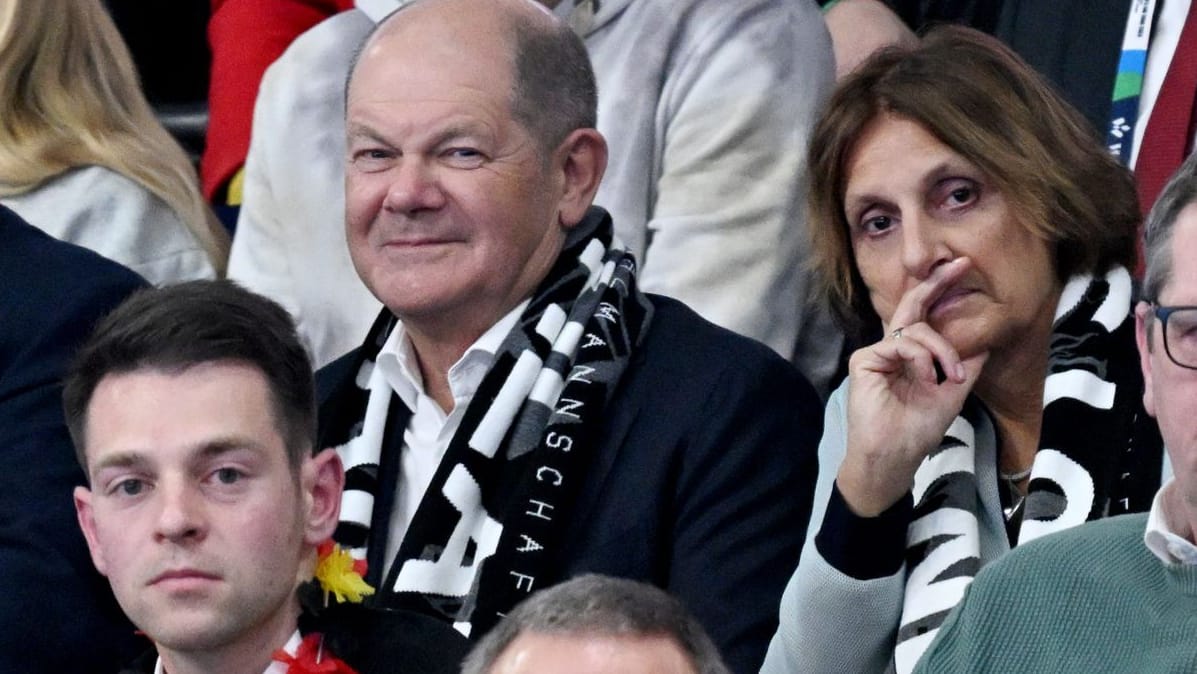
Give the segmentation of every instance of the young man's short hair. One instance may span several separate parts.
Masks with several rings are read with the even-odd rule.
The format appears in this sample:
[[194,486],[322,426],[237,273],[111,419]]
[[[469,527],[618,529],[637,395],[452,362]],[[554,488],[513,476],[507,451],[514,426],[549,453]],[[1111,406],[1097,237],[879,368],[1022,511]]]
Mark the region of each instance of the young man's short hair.
[[312,450],[316,435],[315,393],[311,362],[288,313],[276,303],[226,280],[203,280],[138,291],[103,319],[78,353],[66,377],[63,397],[65,418],[81,465],[87,470],[85,451],[87,410],[96,387],[105,376],[145,370],[179,372],[204,363],[227,361],[245,363],[260,369],[268,383],[277,427],[287,446],[289,463],[296,468]]

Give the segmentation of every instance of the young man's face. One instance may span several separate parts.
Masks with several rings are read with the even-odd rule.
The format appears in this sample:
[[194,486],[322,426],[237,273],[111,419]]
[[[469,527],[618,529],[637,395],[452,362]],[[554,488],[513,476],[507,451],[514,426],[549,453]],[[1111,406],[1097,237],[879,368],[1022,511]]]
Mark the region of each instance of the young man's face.
[[293,632],[298,613],[295,586],[311,574],[312,547],[332,533],[340,490],[328,488],[330,462],[339,474],[340,467],[332,451],[305,460],[297,470],[289,465],[284,441],[274,420],[267,381],[259,369],[232,361],[201,364],[178,372],[143,370],[102,378],[88,406],[85,433],[90,489],[78,487],[74,496],[79,519],[97,569],[109,578],[117,599],[132,621],[162,648],[177,652],[237,650],[249,642],[273,650]]

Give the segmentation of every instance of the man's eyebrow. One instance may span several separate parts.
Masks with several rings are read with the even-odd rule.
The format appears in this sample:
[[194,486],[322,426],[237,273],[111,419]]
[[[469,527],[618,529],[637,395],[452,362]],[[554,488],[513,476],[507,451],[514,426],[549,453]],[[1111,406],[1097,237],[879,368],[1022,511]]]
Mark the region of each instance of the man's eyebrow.
[[377,142],[387,144],[387,142],[377,131],[370,127],[357,123],[350,123],[347,127],[347,137],[355,139],[359,138],[363,138]]
[[267,449],[265,445],[251,438],[243,436],[227,436],[213,439],[204,443],[199,450],[197,457],[202,460],[209,460],[235,451],[244,450],[256,453],[264,453]]
[[[201,460],[209,460],[235,451],[242,450],[258,453],[263,453],[267,449],[265,445],[250,438],[242,436],[225,436],[206,441],[200,448],[195,457]],[[134,450],[113,453],[98,460],[92,470],[93,473],[112,468],[128,468],[146,464],[153,451]]]
[[96,462],[91,471],[94,474],[104,469],[117,468],[127,468],[137,466],[146,463],[146,458],[144,452],[132,451],[124,451],[111,454],[104,457]]
[[[485,125],[468,121],[456,121],[443,128],[434,130],[425,137],[430,139],[430,145],[437,146],[458,138],[474,138],[486,135],[490,132]],[[355,122],[347,125],[347,139],[363,139],[389,146],[393,145],[391,141],[370,126]]]

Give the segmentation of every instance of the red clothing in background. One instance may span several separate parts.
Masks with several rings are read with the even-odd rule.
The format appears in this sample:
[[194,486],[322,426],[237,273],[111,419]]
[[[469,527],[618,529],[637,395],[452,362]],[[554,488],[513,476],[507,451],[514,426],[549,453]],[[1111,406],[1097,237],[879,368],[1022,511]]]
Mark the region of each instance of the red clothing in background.
[[244,163],[249,146],[254,105],[260,81],[267,67],[301,34],[329,16],[354,7],[354,0],[211,0],[212,14],[208,27],[208,38],[213,52],[209,96],[209,124],[200,169],[203,194],[209,201]]

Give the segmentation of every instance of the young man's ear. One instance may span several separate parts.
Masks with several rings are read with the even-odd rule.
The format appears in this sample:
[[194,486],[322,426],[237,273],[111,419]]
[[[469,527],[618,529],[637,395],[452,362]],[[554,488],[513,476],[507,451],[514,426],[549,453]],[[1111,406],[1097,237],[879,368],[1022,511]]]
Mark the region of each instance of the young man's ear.
[[1153,349],[1151,342],[1152,334],[1156,330],[1150,330],[1150,324],[1154,319],[1150,304],[1140,301],[1135,308],[1135,331],[1144,385],[1143,401],[1145,410],[1153,417],[1155,416],[1152,380],[1152,369],[1151,356]]
[[307,505],[307,520],[305,524],[305,541],[312,545],[317,545],[331,537],[337,525],[345,479],[341,460],[336,450],[328,448],[305,460],[301,470],[301,482]]
[[94,516],[91,503],[92,493],[87,487],[77,486],[74,490],[74,501],[78,522],[87,543],[93,564],[100,573],[106,576],[106,564],[96,531]]
[[594,199],[607,165],[608,151],[605,139],[595,128],[583,128],[572,131],[553,153],[553,171],[561,171],[563,189],[559,207],[559,224],[567,230],[581,221]]

